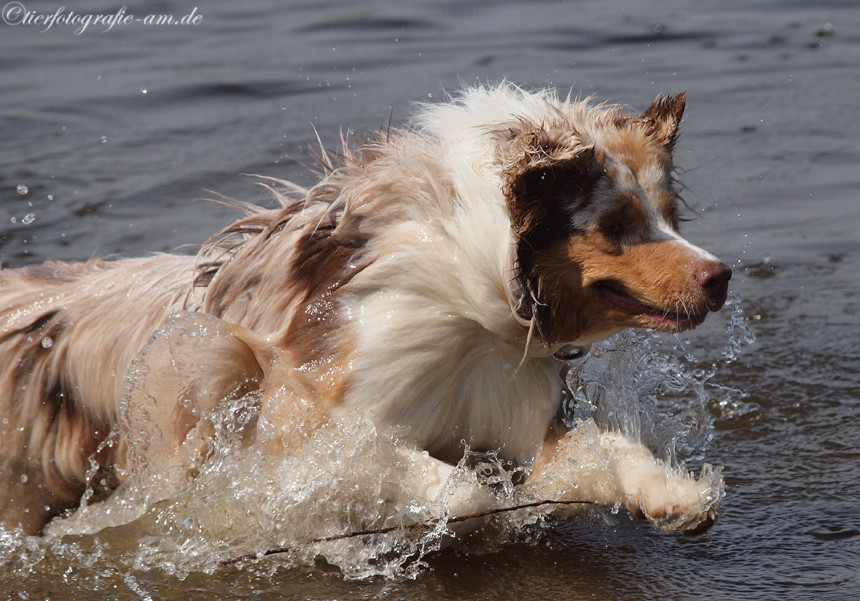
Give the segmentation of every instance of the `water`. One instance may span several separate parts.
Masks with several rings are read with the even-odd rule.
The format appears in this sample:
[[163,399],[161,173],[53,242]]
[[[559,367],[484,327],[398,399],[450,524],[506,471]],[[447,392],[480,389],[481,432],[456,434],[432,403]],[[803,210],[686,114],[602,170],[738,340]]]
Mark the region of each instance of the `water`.
[[[189,490],[152,504],[130,522],[99,530],[107,508],[120,513],[122,497],[55,527],[76,533],[46,540],[0,531],[0,581],[13,599],[395,599],[567,598],[572,599],[850,599],[860,596],[860,451],[856,419],[860,396],[858,286],[860,122],[855,119],[860,53],[860,9],[849,2],[753,2],[730,6],[714,1],[628,3],[606,0],[600,2],[294,3],[257,2],[252,6],[214,1],[198,8],[203,22],[185,27],[130,26],[76,35],[69,25],[41,33],[33,27],[0,25],[0,260],[8,266],[112,254],[133,255],[200,243],[234,217],[230,209],[200,200],[218,193],[264,203],[268,195],[243,173],[270,175],[309,183],[311,125],[332,144],[341,126],[365,132],[406,118],[411,101],[435,100],[464,82],[509,78],[524,85],[569,87],[643,109],[657,93],[688,90],[688,109],[677,157],[697,219],[683,227],[685,235],[733,264],[733,305],[694,332],[662,339],[621,339],[589,366],[579,410],[609,423],[631,424],[696,470],[704,462],[724,467],[726,494],[717,526],[702,538],[666,536],[624,515],[604,512],[582,523],[546,527],[536,515],[503,518],[459,549],[431,552],[438,532],[302,545],[265,559],[222,566],[217,559],[259,544],[220,527],[234,516],[293,519],[303,506],[280,513],[264,503],[286,500],[289,492],[325,495],[327,488],[292,488],[283,481],[249,508],[223,492],[231,484],[256,490],[228,452]],[[395,452],[397,446],[366,429],[350,439],[359,458],[364,444]],[[200,494],[216,494],[225,508],[186,525],[185,518],[202,515]],[[116,6],[93,1],[75,5],[79,12],[115,12]],[[609,373],[614,384],[608,393],[587,380]],[[140,488],[127,492],[128,507],[142,507]],[[300,465],[306,474],[326,464],[321,441],[319,462]],[[388,577],[355,580],[367,566]],[[132,2],[127,12],[143,15],[153,10]],[[32,8],[49,13],[60,5],[32,2]],[[163,11],[183,15],[188,7],[162,4]],[[423,519],[441,508],[419,507],[415,518]]]

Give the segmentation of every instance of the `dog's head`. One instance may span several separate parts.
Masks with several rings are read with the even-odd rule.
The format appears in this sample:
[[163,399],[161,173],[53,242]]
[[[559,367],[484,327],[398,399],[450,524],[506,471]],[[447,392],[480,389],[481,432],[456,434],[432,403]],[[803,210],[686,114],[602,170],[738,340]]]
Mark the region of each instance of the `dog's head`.
[[537,121],[526,115],[500,133],[505,154],[504,187],[516,240],[518,278],[526,301],[521,309],[523,318],[533,319],[544,342],[591,344],[627,327],[642,327],[678,332],[699,325],[710,311],[718,311],[725,302],[731,270],[714,256],[684,240],[678,232],[680,201],[672,156],[685,103],[684,93],[671,97],[658,97],[642,115],[627,115],[614,108],[589,108],[582,101],[553,104]]

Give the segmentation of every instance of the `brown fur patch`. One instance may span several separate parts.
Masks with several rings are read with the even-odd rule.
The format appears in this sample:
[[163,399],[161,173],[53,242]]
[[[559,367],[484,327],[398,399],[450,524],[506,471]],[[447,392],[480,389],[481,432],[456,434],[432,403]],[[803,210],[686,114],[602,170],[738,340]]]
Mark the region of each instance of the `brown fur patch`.
[[321,225],[306,233],[299,239],[291,265],[291,269],[294,276],[296,289],[303,292],[304,302],[308,302],[315,297],[329,296],[342,286],[346,284],[359,272],[360,255],[365,243],[361,239],[345,240],[336,231],[335,217],[329,216],[325,225]]
[[[290,348],[297,365],[304,366],[316,375],[317,396],[333,402],[340,402],[346,393],[345,367],[337,362],[336,357],[345,359],[349,354],[343,330],[344,323],[339,312],[340,290],[365,267],[361,261],[362,241],[345,243],[340,240],[333,224],[312,230],[301,237],[297,247],[292,266],[297,292],[303,296],[302,309],[295,313],[286,331],[287,338],[282,343],[286,348]],[[320,357],[329,358],[320,364]]]
[[546,292],[536,270],[536,257],[559,240],[577,234],[573,230],[571,216],[587,202],[595,184],[602,174],[594,159],[593,147],[583,147],[574,139],[563,146],[557,136],[544,130],[535,130],[522,135],[512,144],[516,159],[504,171],[505,184],[504,189],[517,242],[517,265],[521,284],[533,298],[523,318],[536,318],[539,334],[547,340],[552,326],[552,312],[544,300]]

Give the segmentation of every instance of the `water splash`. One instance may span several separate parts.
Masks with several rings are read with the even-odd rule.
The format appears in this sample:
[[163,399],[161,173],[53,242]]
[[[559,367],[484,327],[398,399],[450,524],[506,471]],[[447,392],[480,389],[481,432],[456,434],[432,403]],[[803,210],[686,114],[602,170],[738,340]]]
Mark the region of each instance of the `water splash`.
[[725,404],[728,398],[737,399],[742,393],[712,382],[718,371],[736,360],[744,347],[755,343],[755,336],[738,298],[730,298],[722,315],[727,317],[725,346],[719,353],[719,359],[709,361],[698,359],[688,345],[677,336],[637,330],[627,330],[593,347],[589,359],[567,372],[568,395],[563,405],[563,417],[568,427],[574,427],[577,420],[593,419],[604,429],[621,431],[638,438],[653,450],[658,457],[673,464],[690,464],[700,467],[713,432],[714,416],[711,410],[716,396]]
[[[213,434],[207,455],[191,470],[175,470],[133,461],[123,483],[107,500],[95,502],[101,474],[94,463],[89,474],[91,484],[79,509],[49,526],[45,537],[29,537],[18,531],[0,531],[0,575],[6,581],[23,583],[34,570],[61,572],[66,583],[81,588],[122,586],[144,598],[149,594],[137,575],[155,570],[182,580],[193,572],[212,573],[237,558],[261,558],[274,549],[279,552],[263,562],[249,562],[258,570],[314,566],[319,557],[340,569],[345,578],[415,578],[426,569],[426,557],[454,539],[446,500],[478,482],[491,493],[490,508],[506,508],[528,503],[515,485],[522,473],[491,454],[467,451],[446,484],[447,494],[436,500],[417,497],[411,485],[410,454],[415,450],[392,433],[378,431],[370,421],[358,414],[345,416],[314,433],[300,452],[272,456],[266,449],[277,433],[259,414],[260,395],[251,393],[226,400],[207,415]],[[754,337],[738,300],[733,298],[722,315],[727,341],[715,360],[699,360],[680,337],[628,331],[594,347],[590,358],[568,373],[570,393],[563,407],[568,426],[575,427],[583,420],[638,436],[667,461],[700,469],[704,478],[720,477],[702,463],[713,431],[713,405],[738,396],[714,380],[719,369],[734,361]],[[542,537],[552,507],[541,506],[487,517],[478,537],[457,537],[464,550],[491,551],[513,541],[529,543]],[[148,440],[132,438],[132,454],[142,458]],[[102,444],[117,444],[115,433]],[[250,429],[255,432],[253,442],[244,434]]]

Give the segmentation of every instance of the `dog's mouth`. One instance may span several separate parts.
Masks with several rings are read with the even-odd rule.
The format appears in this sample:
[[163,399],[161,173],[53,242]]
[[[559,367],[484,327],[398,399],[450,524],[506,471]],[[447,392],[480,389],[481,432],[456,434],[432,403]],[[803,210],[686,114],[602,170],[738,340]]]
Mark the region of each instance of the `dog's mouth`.
[[617,283],[608,281],[600,281],[595,284],[595,288],[603,299],[631,316],[639,318],[639,325],[653,329],[676,332],[696,327],[704,321],[707,311],[702,312],[693,310],[681,313],[673,309],[656,307],[643,302],[634,296],[624,291]]

